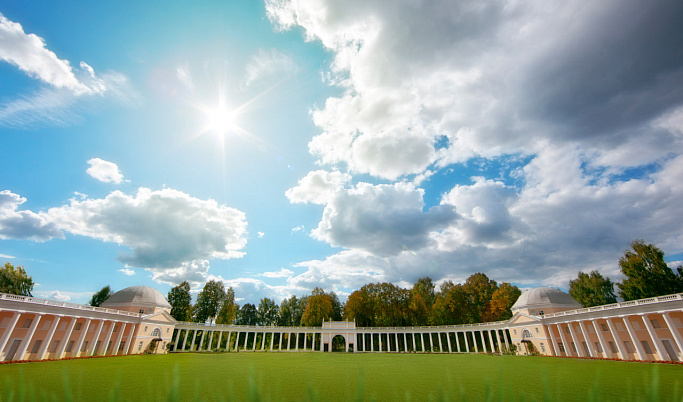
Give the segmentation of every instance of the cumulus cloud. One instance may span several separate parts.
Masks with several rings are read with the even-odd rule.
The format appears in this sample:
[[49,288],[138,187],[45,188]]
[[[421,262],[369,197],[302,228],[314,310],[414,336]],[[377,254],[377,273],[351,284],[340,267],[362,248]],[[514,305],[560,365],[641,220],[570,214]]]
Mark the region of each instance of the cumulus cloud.
[[292,229],[290,235],[294,234],[295,233],[300,232],[305,230],[305,226],[304,225],[300,225],[293,228]]
[[292,58],[281,52],[275,49],[266,50],[260,49],[258,53],[251,57],[245,69],[245,86],[250,86],[260,81],[265,80],[277,75],[288,75],[296,71],[297,67]]
[[110,182],[118,184],[122,182],[123,176],[120,172],[118,166],[114,163],[103,160],[99,158],[92,158],[86,162],[91,166],[86,171],[87,174],[100,181],[108,183]]
[[330,172],[322,170],[309,172],[303,179],[299,180],[298,185],[286,191],[287,198],[293,203],[304,203],[325,204],[331,200],[336,192],[344,188],[351,179],[350,175],[338,171]]
[[49,298],[60,301],[62,301],[66,302],[71,300],[71,296],[70,296],[59,291],[60,290],[56,290],[51,293],[50,292]]
[[375,185],[360,182],[355,188],[336,192],[334,198],[326,205],[321,222],[312,232],[313,237],[336,246],[361,249],[380,255],[389,255],[398,253],[406,249],[411,250],[420,249],[428,245],[430,232],[444,228],[450,223],[457,219],[457,215],[452,207],[448,205],[435,206],[424,212],[423,190],[415,188],[412,184],[402,183],[391,185]]
[[64,236],[62,232],[54,222],[44,213],[35,213],[28,210],[18,211],[20,205],[26,202],[25,198],[8,190],[4,190],[0,192],[0,239],[27,239],[41,242],[56,237],[63,238]]
[[267,272],[265,272],[259,275],[269,278],[286,278],[291,276],[295,273],[294,272],[290,270],[285,268],[281,268],[279,271]]
[[121,272],[126,275],[129,276],[135,275],[135,271],[132,269],[126,268],[122,268],[124,269],[120,269],[117,271]]

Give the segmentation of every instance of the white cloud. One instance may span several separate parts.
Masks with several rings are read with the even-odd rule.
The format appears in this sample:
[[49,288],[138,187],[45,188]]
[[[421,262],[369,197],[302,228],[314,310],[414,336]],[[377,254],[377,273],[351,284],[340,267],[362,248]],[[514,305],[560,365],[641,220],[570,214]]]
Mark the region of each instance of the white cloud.
[[406,249],[413,250],[428,246],[430,232],[442,229],[458,218],[453,207],[446,205],[436,206],[423,213],[424,203],[423,198],[424,190],[417,189],[408,183],[399,183],[392,185],[372,185],[368,183],[359,183],[355,188],[336,192],[334,197],[325,207],[322,219],[317,228],[312,231],[313,237],[336,246],[361,249],[380,255],[397,254]]
[[67,294],[65,294],[59,291],[60,290],[56,290],[51,293],[50,292],[49,298],[60,301],[62,301],[66,302],[71,300],[71,297]]
[[114,163],[103,160],[99,158],[92,158],[86,162],[91,166],[86,171],[87,174],[100,181],[108,183],[110,182],[118,184],[122,182],[123,176],[120,172],[118,166]]
[[292,228],[290,235],[301,231],[304,231],[305,229],[304,225],[299,225],[299,226]]
[[294,272],[290,270],[285,268],[281,268],[279,271],[267,272],[260,274],[260,276],[263,276],[269,278],[286,278],[291,276],[295,273]]
[[17,210],[20,205],[26,202],[26,198],[6,190],[0,191],[0,239],[27,239],[41,242],[46,241],[54,237],[63,238],[64,236],[62,232],[50,219],[45,213],[36,213],[27,210],[23,211]]
[[263,232],[257,232],[258,239],[259,238],[263,238],[265,235],[265,233]]
[[298,185],[286,191],[287,198],[293,203],[304,203],[325,204],[331,200],[336,192],[344,188],[346,184],[351,181],[351,176],[347,174],[339,172],[329,172],[322,170],[309,172],[304,178],[299,180]]
[[245,70],[245,86],[253,85],[255,83],[272,77],[278,75],[289,75],[297,70],[296,64],[290,57],[275,49],[271,49],[267,51],[260,49],[258,53],[250,58]]
[[11,259],[17,258],[14,256],[12,256],[4,254],[0,254],[0,258],[4,258]]
[[126,268],[122,268],[124,269],[120,269],[117,271],[121,272],[126,275],[129,276],[135,275],[135,271],[132,269]]

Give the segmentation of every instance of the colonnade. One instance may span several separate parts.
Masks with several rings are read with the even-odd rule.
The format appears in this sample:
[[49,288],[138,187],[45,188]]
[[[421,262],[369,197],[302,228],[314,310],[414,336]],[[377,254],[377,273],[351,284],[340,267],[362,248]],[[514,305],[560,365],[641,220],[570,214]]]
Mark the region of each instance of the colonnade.
[[501,353],[510,349],[509,332],[506,328],[461,330],[446,327],[412,328],[357,328],[341,332],[327,331],[321,328],[251,327],[227,326],[230,328],[202,325],[182,325],[176,327],[172,352],[193,351],[284,351],[289,352],[320,351],[331,350],[330,340],[337,336],[343,336],[345,345],[344,350],[348,351],[352,348],[354,352],[395,352],[399,353],[418,352],[463,353],[479,352],[490,353]]
[[[0,361],[17,360],[29,360],[60,359],[66,357],[78,357],[104,355],[130,354],[133,346],[131,341],[135,332],[136,327],[135,323],[112,319],[65,315],[14,311],[9,318],[6,326],[0,337],[0,353]],[[126,337],[125,345],[121,345],[125,333]]]
[[670,312],[633,314],[603,318],[576,319],[550,323],[546,323],[553,353],[557,356],[608,358],[616,357],[621,359],[654,360],[675,361],[680,360],[679,356],[683,356],[683,337],[678,329],[679,323],[675,322]]

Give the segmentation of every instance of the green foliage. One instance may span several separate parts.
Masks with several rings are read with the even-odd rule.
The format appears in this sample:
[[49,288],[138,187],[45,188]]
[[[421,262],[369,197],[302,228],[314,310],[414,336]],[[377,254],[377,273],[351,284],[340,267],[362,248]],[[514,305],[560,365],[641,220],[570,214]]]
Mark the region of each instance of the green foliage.
[[194,307],[194,318],[195,322],[206,322],[208,319],[217,317],[220,310],[226,297],[226,293],[223,283],[219,281],[211,280],[205,284],[202,290],[197,297],[197,301]]
[[651,244],[645,244],[643,240],[636,240],[631,243],[631,250],[625,251],[624,256],[619,259],[619,265],[625,278],[618,286],[620,296],[626,301],[683,292],[683,268],[678,267],[678,274],[674,273],[667,265],[664,260],[664,253],[658,248]]
[[407,325],[409,318],[405,313],[409,311],[410,291],[388,283],[365,284],[362,288],[350,295],[345,307],[345,316],[350,319],[355,319],[357,326],[403,326]]
[[27,296],[32,296],[31,292],[33,289],[34,284],[32,277],[28,276],[23,267],[19,266],[15,267],[7,261],[1,269],[0,267],[0,293],[6,293]]
[[327,293],[323,290],[317,287],[316,287],[308,298],[306,306],[301,321],[302,325],[309,326],[321,326],[324,319],[325,320],[341,320],[341,308],[336,294],[332,293]]
[[89,302],[90,307],[91,306],[98,307],[114,293],[111,289],[109,285],[106,285],[99,291],[94,294]]
[[614,283],[608,278],[603,277],[598,271],[594,270],[587,274],[580,271],[576,279],[569,281],[569,295],[584,307],[591,307],[601,305],[616,303],[617,301],[614,291]]
[[279,316],[279,309],[276,303],[272,300],[268,298],[263,298],[260,302],[257,311],[257,319],[258,325],[266,326],[275,325],[277,324]]
[[235,324],[240,325],[249,325],[253,326],[258,324],[258,320],[257,309],[253,304],[245,303],[238,312],[235,320]]
[[476,273],[468,277],[463,287],[466,297],[468,307],[468,311],[466,313],[468,323],[474,323],[483,322],[484,318],[484,313],[497,287],[496,281],[489,279],[484,273]]
[[171,289],[168,294],[167,299],[172,308],[170,313],[177,321],[190,321],[192,318],[192,310],[191,301],[190,286],[187,281],[184,281]]
[[285,326],[300,326],[302,317],[307,303],[308,295],[298,299],[296,296],[293,296],[288,299],[283,300],[280,306],[278,325]]

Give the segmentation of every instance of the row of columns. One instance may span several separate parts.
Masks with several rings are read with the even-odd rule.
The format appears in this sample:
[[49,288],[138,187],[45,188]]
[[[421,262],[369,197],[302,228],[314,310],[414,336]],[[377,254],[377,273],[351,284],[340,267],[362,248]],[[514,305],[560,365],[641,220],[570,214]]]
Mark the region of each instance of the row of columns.
[[[438,335],[438,352],[446,352],[445,345],[448,353],[477,351],[490,352],[502,352],[509,349],[508,329],[498,329],[496,330],[485,330],[407,333],[407,332],[356,332],[354,352],[418,352],[435,351],[434,335]],[[319,332],[305,332],[297,331],[289,332],[267,331],[238,331],[213,330],[206,328],[177,329],[174,339],[173,351],[238,351],[257,350],[257,335],[261,335],[260,346],[259,350],[263,351],[268,350],[273,351],[276,344],[278,351],[299,351],[299,335],[304,334],[303,350],[309,350],[308,337],[311,336],[310,350],[324,350],[323,333]],[[349,339],[345,339],[345,349],[348,353],[350,343]],[[217,331],[218,336],[215,348],[212,340]],[[416,335],[420,338],[421,351],[417,347]],[[253,334],[253,340],[249,349],[249,334]],[[266,345],[266,334],[270,334],[269,346]],[[429,350],[425,346],[425,335],[429,341]],[[399,337],[403,338],[403,349],[399,344]],[[224,335],[226,338],[225,347],[221,347]],[[279,335],[278,344],[274,343],[276,335]],[[408,347],[409,339],[412,339],[412,348]],[[282,345],[286,334],[287,336],[286,345]],[[375,343],[375,334],[378,340],[377,349]],[[382,338],[387,339],[383,348]],[[445,334],[446,343],[441,339]],[[208,342],[204,344],[208,332]],[[292,338],[294,338],[294,345],[292,348]],[[366,335],[370,335],[368,343]],[[200,336],[198,345],[196,339]],[[183,330],[185,335],[180,337]],[[190,332],[194,333],[190,339]],[[230,344],[234,338],[234,345]],[[316,349],[316,341],[319,342]],[[454,341],[450,340],[453,335]],[[188,349],[188,338],[190,341]]]
[[[59,324],[68,321],[64,336],[60,337],[58,347],[52,358],[57,359],[63,358],[77,322],[80,318],[84,320],[80,329],[80,334],[69,353],[69,357],[88,356],[93,356],[105,322],[110,323],[102,343],[105,349],[99,354],[106,354],[109,343],[114,333],[115,326],[119,324],[119,330],[112,345],[112,354],[118,354],[118,349],[127,325],[128,333],[127,339],[122,354],[129,354],[132,346],[131,342],[136,324],[110,320],[102,320],[80,317],[35,313],[26,313],[14,312],[7,327],[0,338],[0,361],[5,361],[10,357],[14,360],[22,360],[30,345],[35,345],[35,342],[41,341],[36,360],[42,360],[46,358],[48,349],[52,343]],[[8,356],[9,350],[5,350],[21,318],[32,318],[32,321],[13,356]],[[45,335],[44,339],[35,339],[38,326],[45,316],[52,316],[53,320]],[[94,321],[97,325],[92,339],[86,351],[79,355],[85,341],[89,327]]]
[[[507,329],[497,329],[493,330],[452,331],[438,332],[358,332],[360,341],[357,341],[357,352],[422,352],[433,351],[453,353],[483,352],[488,353],[498,352],[502,353],[509,348],[508,333]],[[375,344],[375,335],[377,335],[378,344]],[[403,341],[403,347],[401,348],[400,341],[401,337]],[[438,350],[435,349],[438,341]],[[436,334],[437,341],[433,338]],[[445,343],[442,335],[445,335]],[[384,343],[382,338],[387,339]],[[429,348],[425,347],[428,342]],[[461,344],[461,335],[463,340]]]
[[[611,350],[608,341],[606,341],[597,319],[580,321],[571,321],[548,325],[553,350],[556,356],[561,356],[563,352],[559,349],[558,340],[553,333],[553,327],[557,330],[564,348],[565,355],[583,357],[600,357],[609,358]],[[647,356],[629,318],[635,315],[606,318],[605,320],[611,334],[619,356],[623,360],[629,359],[629,353],[624,342],[621,338],[616,327],[616,319],[622,319],[630,341],[634,348],[638,360],[648,360]],[[662,342],[655,330],[647,314],[640,314],[635,316],[641,319],[655,348],[660,360],[665,360],[666,352]],[[669,332],[680,352],[683,353],[683,340],[669,313],[665,311],[662,316]],[[594,329],[602,350],[602,354],[595,348],[588,335],[587,325],[591,325]],[[578,322],[581,336],[587,347],[587,351],[582,348],[579,336],[573,324]],[[564,332],[565,324],[569,329],[569,334]],[[577,350],[570,346],[572,343]],[[566,335],[570,335],[570,340]]]

